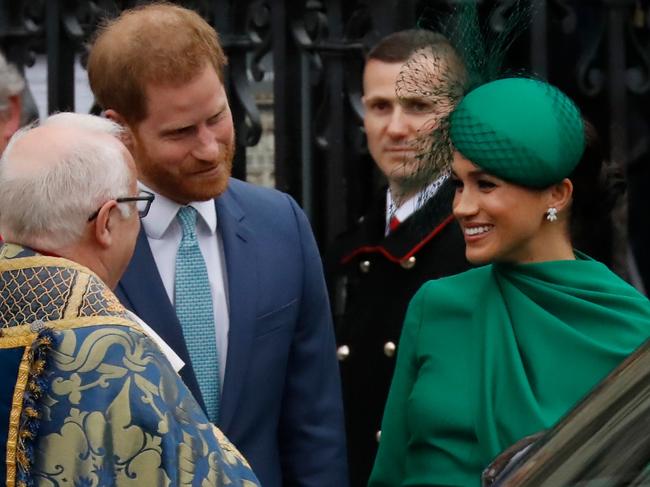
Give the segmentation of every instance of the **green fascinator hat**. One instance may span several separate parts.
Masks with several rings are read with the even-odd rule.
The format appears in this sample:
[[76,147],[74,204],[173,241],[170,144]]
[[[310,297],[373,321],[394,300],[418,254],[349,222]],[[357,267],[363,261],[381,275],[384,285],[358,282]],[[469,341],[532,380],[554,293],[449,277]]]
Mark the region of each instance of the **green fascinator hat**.
[[558,182],[570,175],[580,160],[585,149],[585,138],[583,121],[579,110],[572,100],[554,86],[544,82],[527,78],[506,78],[490,82],[478,87],[465,96],[450,116],[450,136],[453,146],[466,158],[484,170],[502,179],[528,187],[543,188]]

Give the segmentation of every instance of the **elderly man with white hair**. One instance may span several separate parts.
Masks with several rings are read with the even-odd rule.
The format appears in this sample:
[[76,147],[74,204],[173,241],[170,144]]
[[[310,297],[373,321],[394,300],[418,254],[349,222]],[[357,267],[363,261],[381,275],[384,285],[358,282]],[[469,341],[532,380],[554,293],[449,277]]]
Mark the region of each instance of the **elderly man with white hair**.
[[24,80],[14,65],[8,63],[4,55],[0,52],[0,154],[2,153],[9,139],[16,131],[20,127],[21,119],[22,101],[21,94],[25,85]]
[[0,384],[0,445],[5,445],[0,474],[8,486],[53,485],[177,485],[254,486],[259,484],[245,460],[206,417],[160,347],[134,315],[123,308],[112,292],[132,255],[142,216],[147,212],[154,195],[137,191],[134,161],[119,139],[122,129],[111,121],[89,115],[62,113],[47,118],[41,125],[21,129],[12,137],[0,161],[0,232],[5,240],[0,246],[0,365],[3,375]]

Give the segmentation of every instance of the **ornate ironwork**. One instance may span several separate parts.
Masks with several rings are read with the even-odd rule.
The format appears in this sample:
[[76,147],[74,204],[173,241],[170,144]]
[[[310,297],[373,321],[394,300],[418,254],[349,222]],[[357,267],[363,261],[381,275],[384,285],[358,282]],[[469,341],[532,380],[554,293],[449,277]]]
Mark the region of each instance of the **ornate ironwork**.
[[[217,28],[229,57],[227,85],[237,130],[236,176],[246,177],[246,150],[259,144],[262,127],[260,94],[267,91],[273,100],[275,186],[292,194],[306,209],[322,246],[362,214],[380,180],[366,149],[362,125],[361,78],[364,54],[380,37],[396,30],[415,26],[421,17],[431,26],[432,17],[461,0],[190,0],[179,3],[195,9]],[[594,121],[609,148],[611,156],[626,165],[633,177],[630,188],[630,230],[634,238],[650,244],[650,235],[637,230],[645,225],[638,208],[647,204],[645,185],[650,176],[648,114],[650,83],[650,2],[646,0],[519,0],[535,2],[529,33],[514,44],[509,61],[512,67],[523,67],[559,86],[577,100],[587,117]],[[22,68],[33,63],[33,53],[48,53],[48,111],[74,108],[73,66],[100,19],[145,1],[133,0],[0,0],[0,44],[10,60]],[[516,0],[480,0],[482,12],[494,12],[485,24],[497,30]]]

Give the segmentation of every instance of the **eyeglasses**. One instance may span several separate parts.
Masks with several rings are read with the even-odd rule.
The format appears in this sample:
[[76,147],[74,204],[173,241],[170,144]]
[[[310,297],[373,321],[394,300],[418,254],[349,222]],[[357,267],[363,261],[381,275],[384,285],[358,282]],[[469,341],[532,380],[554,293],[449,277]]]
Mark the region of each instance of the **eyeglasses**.
[[[117,203],[136,202],[139,218],[144,218],[148,213],[155,196],[154,194],[148,191],[144,190],[140,190],[138,196],[130,197],[126,197],[116,198],[114,201]],[[88,222],[94,220],[98,215],[101,208],[99,208],[88,218]]]

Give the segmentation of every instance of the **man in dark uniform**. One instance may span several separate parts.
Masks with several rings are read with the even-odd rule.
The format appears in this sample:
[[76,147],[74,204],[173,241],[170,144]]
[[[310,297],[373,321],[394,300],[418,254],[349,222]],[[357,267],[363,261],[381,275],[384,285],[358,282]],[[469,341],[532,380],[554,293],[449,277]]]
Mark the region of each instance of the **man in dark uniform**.
[[[448,93],[442,83],[462,89],[466,75],[462,62],[447,40],[441,34],[420,30],[409,30],[392,34],[381,41],[368,54],[363,79],[364,123],[371,155],[388,182],[388,186],[373,203],[365,216],[359,219],[357,226],[336,239],[326,254],[325,263],[336,329],[338,352],[343,382],[351,482],[351,486],[366,486],[376,453],[383,410],[393,372],[403,319],[410,299],[425,281],[467,270],[462,235],[450,213],[454,189],[446,174],[426,174],[418,157],[418,136],[430,129],[452,109],[454,97],[424,95],[395,89],[399,79],[402,83],[405,63],[419,62],[415,56],[437,60],[428,64],[428,74],[434,92]],[[431,69],[445,72],[431,74]]]

